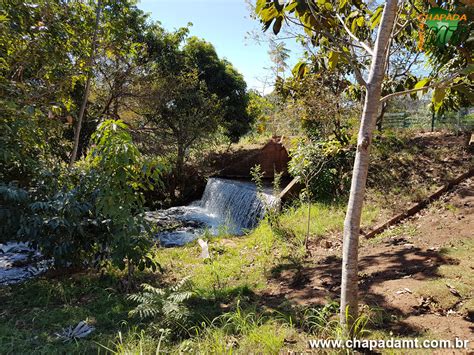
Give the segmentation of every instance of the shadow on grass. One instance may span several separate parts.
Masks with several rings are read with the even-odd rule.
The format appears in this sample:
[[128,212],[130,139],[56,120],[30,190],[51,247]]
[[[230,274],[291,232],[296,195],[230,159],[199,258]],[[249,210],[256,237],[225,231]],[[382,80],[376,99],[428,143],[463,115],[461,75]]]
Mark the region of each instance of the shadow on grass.
[[[423,250],[410,244],[402,238],[397,238],[385,243],[375,253],[361,256],[359,260],[359,298],[371,308],[384,311],[379,324],[374,324],[375,329],[388,328],[400,335],[419,335],[423,332],[418,329],[403,323],[402,319],[410,315],[432,312],[429,307],[425,308],[416,306],[407,310],[407,306],[400,308],[393,304],[381,284],[387,281],[410,278],[417,281],[430,280],[443,277],[439,272],[439,267],[443,265],[457,265],[459,261],[444,254],[443,251]],[[283,260],[272,269],[269,278],[272,284],[277,286],[272,293],[272,297],[285,296],[294,303],[308,307],[326,305],[329,299],[338,300],[340,295],[341,273],[341,258],[335,255],[331,255],[322,258],[317,262],[303,267]],[[295,286],[295,278],[299,278],[306,283]]]
[[[155,338],[155,329],[160,327],[159,319],[150,319],[142,320],[137,317],[130,317],[129,312],[137,305],[127,299],[126,294],[120,291],[120,277],[112,275],[101,276],[94,273],[82,273],[65,276],[44,277],[28,281],[23,284],[0,287],[0,354],[50,354],[107,352],[107,348],[114,349],[117,342],[117,334],[120,332],[124,338],[138,336],[143,330]],[[269,303],[280,304],[283,299],[277,301],[260,296],[253,292],[249,286],[245,285],[239,287],[216,289],[213,297],[202,297],[198,289],[195,296],[190,299],[188,305],[191,315],[185,325],[190,329],[208,324],[218,317],[233,311],[239,306],[243,312],[263,312]],[[55,334],[65,328],[76,325],[81,321],[87,321],[97,329],[89,336],[81,340],[65,343],[57,339]],[[142,279],[136,282],[151,282],[150,276],[143,275]]]
[[[97,345],[95,341],[113,338],[116,334],[126,323],[128,312],[133,305],[116,290],[120,278],[113,276],[101,277],[97,274],[86,274],[82,273],[63,277],[49,278],[44,277],[28,281],[23,284],[0,287],[0,304],[2,305],[0,313],[0,353],[5,354],[50,353],[84,353],[97,352]],[[67,327],[76,325],[85,319],[97,329],[89,337],[78,342],[64,343],[56,339],[55,333]]]

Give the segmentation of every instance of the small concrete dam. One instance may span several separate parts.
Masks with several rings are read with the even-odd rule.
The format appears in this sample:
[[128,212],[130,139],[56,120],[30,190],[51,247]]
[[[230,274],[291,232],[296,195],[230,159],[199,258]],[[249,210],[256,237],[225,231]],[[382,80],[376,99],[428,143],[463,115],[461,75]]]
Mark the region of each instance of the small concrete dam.
[[217,178],[209,178],[202,199],[185,206],[180,206],[147,213],[147,219],[158,226],[160,230],[157,235],[161,245],[168,247],[184,245],[204,234],[216,235],[220,232],[236,235],[241,235],[247,230],[254,228],[264,216],[267,209],[275,206],[278,202],[278,197],[273,196],[272,191],[267,189],[259,193],[253,183],[246,181]]
[[[260,149],[251,151],[240,157],[236,163],[227,166],[214,176],[209,178],[201,199],[186,206],[173,207],[165,210],[152,211],[147,213],[147,219],[159,228],[157,235],[161,245],[168,247],[184,245],[204,234],[215,235],[222,233],[236,235],[240,235],[251,229],[255,228],[260,220],[264,217],[267,210],[278,206],[282,197],[281,193],[275,194],[271,186],[275,173],[279,173],[283,176],[284,186],[289,182],[287,167],[289,156],[279,137],[271,140]],[[250,169],[259,164],[265,181],[263,191],[258,191],[251,179]],[[289,193],[290,188],[282,186],[285,195]],[[294,182],[288,185],[294,186]]]

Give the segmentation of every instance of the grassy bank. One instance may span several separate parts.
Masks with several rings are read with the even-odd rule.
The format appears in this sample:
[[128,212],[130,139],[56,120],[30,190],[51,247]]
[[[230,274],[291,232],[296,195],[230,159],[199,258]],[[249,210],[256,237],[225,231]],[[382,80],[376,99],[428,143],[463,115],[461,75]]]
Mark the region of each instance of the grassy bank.
[[[203,261],[200,245],[192,243],[180,248],[154,249],[153,258],[161,265],[161,271],[137,273],[134,286],[124,283],[124,274],[111,268],[101,273],[90,271],[71,274],[48,274],[23,284],[0,287],[0,354],[120,353],[125,354],[147,354],[162,351],[173,353],[187,352],[216,353],[277,353],[282,350],[307,351],[307,339],[339,337],[340,331],[337,320],[337,303],[340,269],[340,239],[345,212],[345,204],[319,202],[311,205],[310,242],[309,254],[305,249],[308,205],[289,207],[279,216],[265,220],[254,230],[241,237],[227,236],[224,231],[217,237],[207,236],[211,258]],[[467,276],[472,268],[472,242],[468,233],[473,221],[469,212],[469,194],[461,191],[458,196],[442,199],[421,215],[396,227],[369,241],[361,240],[362,269],[360,274],[364,295],[377,296],[371,304],[365,300],[360,325],[361,336],[376,339],[398,336],[441,339],[450,338],[449,328],[439,328],[437,324],[456,329],[469,329],[469,321],[464,318],[472,313],[472,282]],[[381,182],[371,185],[363,215],[363,229],[385,220],[417,199],[413,190],[424,192],[443,183],[460,172],[454,171],[448,177],[441,174],[446,154],[438,154],[426,176],[419,178],[413,165],[417,165],[416,159],[406,158],[404,153],[392,157],[399,159],[384,170],[377,170]],[[178,320],[161,312],[158,316],[145,318],[129,315],[138,304],[128,299],[130,286],[133,293],[139,292],[142,282],[168,290],[188,276],[192,282],[191,296],[179,306],[184,306],[188,314]],[[96,330],[84,340],[65,342],[57,339],[56,333],[83,320],[94,326]],[[457,168],[464,171],[469,164],[460,149],[457,160],[465,162]],[[406,176],[398,173],[407,170],[414,173]],[[455,295],[447,284],[460,293],[461,297]],[[444,153],[441,139],[435,138]],[[397,189],[403,180],[406,188]],[[422,330],[425,325],[432,331]]]
[[[103,276],[96,273],[79,273],[71,275],[47,275],[20,285],[13,285],[0,288],[0,301],[2,308],[0,315],[0,353],[80,353],[122,351],[131,347],[138,351],[141,346],[151,351],[159,345],[162,349],[184,350],[187,346],[193,350],[222,352],[224,346],[229,349],[259,349],[265,352],[275,352],[287,345],[284,340],[293,339],[299,344],[304,334],[297,330],[295,313],[281,300],[268,304],[260,295],[260,291],[264,290],[275,269],[289,261],[305,263],[303,242],[306,229],[307,205],[290,209],[278,218],[286,234],[274,233],[267,220],[249,234],[241,237],[227,237],[223,235],[209,239],[211,260],[203,260],[200,256],[200,248],[196,242],[181,248],[157,249],[155,257],[162,267],[162,273],[143,273],[137,277],[136,283],[147,282],[154,285],[172,285],[185,277],[190,277],[194,285],[189,307],[192,315],[184,326],[188,330],[178,338],[161,330],[160,319],[139,319],[128,314],[136,305],[128,300],[120,280],[122,275],[114,270],[108,270]],[[309,230],[313,238],[341,230],[344,214],[344,205],[319,203],[311,206],[312,222]],[[63,343],[56,339],[55,333],[82,320],[86,320],[97,328],[87,339]],[[364,219],[369,225],[379,211],[370,207],[364,214]]]

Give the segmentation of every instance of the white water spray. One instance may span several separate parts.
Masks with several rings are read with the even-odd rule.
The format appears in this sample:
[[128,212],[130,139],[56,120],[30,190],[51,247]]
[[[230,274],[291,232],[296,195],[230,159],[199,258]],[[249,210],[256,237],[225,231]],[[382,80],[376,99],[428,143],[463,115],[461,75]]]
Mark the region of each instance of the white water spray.
[[164,246],[182,245],[195,239],[207,229],[210,233],[216,235],[221,228],[230,234],[238,235],[243,234],[245,230],[254,228],[264,216],[267,209],[278,203],[278,198],[274,197],[268,188],[259,194],[254,183],[244,181],[216,178],[209,178],[202,198],[188,206],[176,207],[170,209],[149,214],[150,219],[160,222],[167,218],[174,218],[184,223],[176,229],[162,232],[157,235]]

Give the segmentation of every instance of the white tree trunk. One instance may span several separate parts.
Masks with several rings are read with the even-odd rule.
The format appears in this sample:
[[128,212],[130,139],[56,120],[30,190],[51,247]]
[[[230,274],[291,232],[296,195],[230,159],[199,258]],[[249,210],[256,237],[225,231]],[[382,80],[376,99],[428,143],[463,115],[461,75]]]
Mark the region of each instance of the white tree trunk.
[[360,230],[361,215],[366,185],[369,161],[369,149],[380,105],[381,91],[387,57],[386,55],[397,10],[397,0],[388,0],[385,5],[376,41],[368,79],[364,106],[358,138],[357,149],[353,171],[350,194],[344,226],[342,272],[340,320],[341,324],[351,336],[352,334],[352,325],[358,316],[358,245]]

